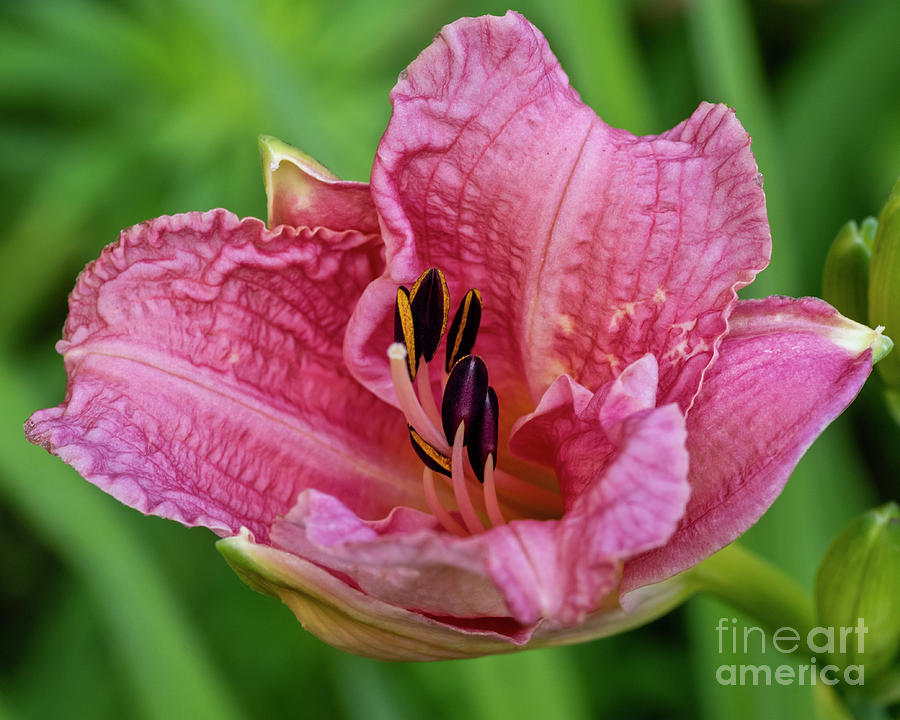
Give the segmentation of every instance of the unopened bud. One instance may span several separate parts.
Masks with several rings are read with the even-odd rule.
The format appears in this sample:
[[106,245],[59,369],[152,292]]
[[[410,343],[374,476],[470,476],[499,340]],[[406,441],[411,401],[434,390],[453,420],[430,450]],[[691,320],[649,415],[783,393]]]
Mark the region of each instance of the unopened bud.
[[[869,289],[869,322],[874,326],[883,325],[887,334],[896,336],[900,330],[900,180],[898,180],[878,219],[878,225],[872,249]],[[893,353],[882,360],[879,364],[879,371],[887,386],[896,393],[900,390],[900,353]]]
[[823,297],[845,316],[862,323],[867,323],[868,317],[869,269],[873,241],[877,226],[877,220],[868,217],[859,227],[855,221],[850,221],[843,226],[833,242],[826,258],[823,277]]
[[900,507],[894,502],[856,517],[845,530],[841,532],[828,549],[817,572],[815,587],[819,625],[829,633],[829,653],[838,666],[864,665],[868,677],[889,665],[900,647],[900,615],[897,611],[897,603],[900,596]]

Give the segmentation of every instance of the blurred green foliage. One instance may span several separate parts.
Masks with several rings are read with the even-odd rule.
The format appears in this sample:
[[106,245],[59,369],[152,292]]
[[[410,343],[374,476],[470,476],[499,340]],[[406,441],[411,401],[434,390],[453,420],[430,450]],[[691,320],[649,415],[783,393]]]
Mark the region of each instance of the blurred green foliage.
[[[507,3],[435,0],[346,0],[342,3],[302,0],[39,0],[0,5],[0,267],[0,649],[0,718],[242,717],[433,718],[812,718],[812,693],[799,687],[722,688],[715,683],[715,667],[730,660],[716,651],[715,619],[733,611],[702,599],[645,629],[583,646],[435,665],[388,665],[340,654],[304,633],[285,608],[246,589],[220,559],[209,533],[139,516],[82,481],[68,468],[24,442],[20,425],[34,409],[58,403],[65,391],[62,364],[52,350],[65,316],[65,298],[79,269],[126,226],[160,214],[222,206],[243,214],[265,214],[255,137],[266,132],[304,149],[345,178],[365,179],[390,110],[386,96],[397,75],[443,25],[462,15],[505,12]],[[608,122],[642,133],[659,132],[686,117],[701,99],[729,102],[750,132],[765,180],[775,244],[773,265],[752,288],[754,293],[815,294],[828,243],[845,220],[875,213],[900,170],[899,3],[894,0],[828,2],[813,0],[641,0],[526,0],[517,7],[544,31],[578,89]],[[807,585],[829,540],[860,508],[897,496],[900,469],[896,437],[874,385],[805,457],[783,496],[748,537],[748,543]]]

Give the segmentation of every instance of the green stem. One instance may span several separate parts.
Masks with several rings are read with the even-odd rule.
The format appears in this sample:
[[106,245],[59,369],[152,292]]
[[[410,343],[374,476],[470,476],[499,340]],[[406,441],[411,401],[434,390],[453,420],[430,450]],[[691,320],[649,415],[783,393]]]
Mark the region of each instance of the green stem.
[[689,571],[690,580],[698,591],[710,594],[757,619],[767,630],[774,631],[782,627],[791,627],[804,636],[814,624],[813,604],[809,596],[792,579],[760,557],[736,543],[733,543]]

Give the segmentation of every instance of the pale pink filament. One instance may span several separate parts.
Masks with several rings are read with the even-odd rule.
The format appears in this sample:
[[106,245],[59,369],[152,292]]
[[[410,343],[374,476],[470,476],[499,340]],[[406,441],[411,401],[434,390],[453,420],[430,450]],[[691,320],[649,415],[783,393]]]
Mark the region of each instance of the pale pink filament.
[[400,343],[393,343],[389,346],[388,353],[393,383],[400,407],[408,422],[422,438],[445,456],[450,454],[450,449],[443,437],[429,418],[416,397],[407,369],[407,351],[404,345]]
[[441,416],[436,403],[433,392],[430,374],[430,365],[424,362],[416,376],[416,384],[420,401],[423,408],[426,414],[436,428],[440,428],[442,423]]
[[484,531],[485,529],[475,510],[467,489],[464,469],[463,448],[464,422],[461,422],[455,435],[451,458],[451,471],[454,493],[457,502],[458,508],[466,527],[471,534],[476,534]]
[[[465,473],[465,478],[468,494],[471,499],[477,513],[482,513],[485,509],[482,495],[480,485],[477,480],[468,473]],[[442,474],[438,479],[442,479],[446,481],[448,487],[452,492],[454,489],[452,478]]]
[[494,463],[493,456],[489,455],[485,463],[484,472],[484,495],[486,508],[489,519],[494,527],[506,524],[506,521],[501,511],[497,498],[494,474]]
[[433,472],[426,466],[423,473],[423,484],[426,501],[432,513],[438,520],[445,530],[457,536],[464,537],[468,535],[467,531],[454,519],[444,507],[437,495],[435,487]]

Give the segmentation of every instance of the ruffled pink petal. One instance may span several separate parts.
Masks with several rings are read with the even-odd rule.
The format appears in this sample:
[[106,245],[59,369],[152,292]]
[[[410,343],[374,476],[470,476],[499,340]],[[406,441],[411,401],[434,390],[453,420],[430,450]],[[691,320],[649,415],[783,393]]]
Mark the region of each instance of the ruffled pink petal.
[[619,566],[615,558],[602,555],[594,557],[593,549],[581,542],[590,540],[581,534],[586,528],[576,522],[521,520],[492,530],[488,569],[497,585],[502,588],[511,611],[522,623],[532,623],[541,618],[548,618],[554,625],[564,627],[575,625],[588,613],[598,608],[603,598],[615,588],[618,580]]
[[844,318],[820,299],[771,298],[738,302],[730,319],[730,330],[722,344],[719,357],[709,371],[687,421],[690,468],[691,500],[676,533],[666,545],[627,563],[623,579],[623,592],[657,581],[691,567],[732,541],[757,521],[781,491],[796,463],[815,438],[854,398],[871,370],[871,346],[880,339],[877,332]]
[[546,390],[533,412],[519,418],[512,429],[508,447],[512,453],[523,460],[551,469],[555,466],[557,450],[563,439],[574,433],[581,423],[580,419],[595,395],[567,375],[562,375]]
[[326,168],[304,153],[270,136],[261,136],[260,146],[268,210],[268,224],[271,229],[285,223],[295,227],[326,228],[336,231],[354,230],[366,234],[375,235],[379,233],[378,219],[367,183],[340,180]]
[[[620,558],[633,555],[662,544],[670,537],[684,513],[689,494],[685,420],[676,405],[672,404],[657,408],[635,413],[613,426],[589,430],[566,440],[558,451],[558,474],[574,479],[569,484],[585,486],[567,516],[599,519],[597,541],[604,554]],[[604,434],[608,440],[614,438],[615,455],[610,459],[602,459],[590,450],[604,441]]]
[[[473,657],[510,651],[525,642],[525,638],[504,636],[491,629],[459,628],[447,621],[433,618],[386,603],[364,593],[341,579],[292,553],[257,543],[243,533],[219,541],[218,548],[241,579],[256,590],[281,599],[294,613],[306,629],[334,647],[363,656],[379,659],[415,661]],[[628,618],[615,618],[613,628],[628,624]],[[591,629],[598,635],[606,630],[602,618],[598,618],[599,629]],[[543,639],[541,644],[553,644],[551,636]]]
[[[384,660],[434,660],[479,656],[521,649],[520,638],[477,627],[473,621],[465,628],[453,626],[450,618],[437,619],[386,603],[364,593],[331,573],[291,553],[257,543],[246,533],[218,541],[217,547],[242,580],[255,589],[281,599],[297,616],[304,628],[335,647],[357,654]],[[615,603],[602,607],[587,617],[582,624],[570,627],[551,621],[542,621],[528,641],[528,647],[568,644],[612,635],[644,624],[670,610],[686,598],[691,589],[679,577],[632,593],[630,610],[626,611]]]
[[635,413],[655,406],[658,381],[657,363],[655,358],[649,354],[640,358],[624,369],[615,380],[605,385],[596,393],[592,393],[567,375],[560,376],[544,394],[534,412],[520,418],[513,426],[509,443],[510,451],[525,461],[557,471],[557,481],[567,508],[579,497],[588,481],[571,473],[559,472],[559,454],[562,447],[573,436],[593,430],[602,430],[597,436],[597,444],[589,450],[592,456],[601,457],[614,451],[614,444],[623,440],[618,434],[624,426],[621,421]]
[[[288,516],[276,520],[271,533],[274,545],[325,568],[377,600],[438,618],[454,618],[460,628],[473,619],[483,619],[482,628],[492,628],[505,617],[515,621],[514,641],[525,641],[542,620],[563,628],[582,622],[618,585],[622,561],[667,542],[684,510],[688,493],[684,419],[676,405],[638,411],[606,428],[578,417],[556,451],[557,473],[583,488],[560,521],[516,520],[462,540],[440,530],[434,518],[402,507],[381,522],[364,522],[337,499],[314,491],[304,492]],[[604,398],[625,393],[626,383],[604,391]]]
[[[387,350],[394,338],[394,307],[397,297],[398,283],[388,277],[380,277],[372,282],[364,291],[349,321],[344,346],[344,361],[357,380],[386,402],[393,405],[398,405],[387,357]],[[436,357],[439,363],[442,356],[438,353]]]
[[655,407],[659,381],[657,360],[653,355],[647,354],[627,366],[608,388],[605,394],[599,398],[598,418],[603,426],[612,427],[629,416],[639,411]]
[[563,625],[576,625],[599,606],[604,597],[617,586],[621,561],[668,541],[684,511],[688,493],[684,419],[676,405],[634,413],[613,430],[620,441],[612,445],[603,429],[594,427],[565,439],[557,453],[557,473],[584,488],[560,521],[515,521],[491,531],[489,568],[518,621],[526,624],[541,616]]
[[[704,104],[681,125],[657,137],[639,137],[608,127],[579,99],[539,31],[512,11],[505,16],[464,19],[448,26],[405,72],[392,93],[393,114],[374,161],[372,191],[383,225],[388,261],[386,276],[394,285],[412,280],[427,266],[442,267],[456,301],[470,287],[480,287],[486,304],[477,350],[485,357],[502,404],[516,415],[529,411],[551,383],[564,373],[593,391],[617,375],[623,368],[650,351],[659,359],[660,403],[675,402],[687,409],[714,354],[738,287],[748,284],[769,259],[770,241],[763,193],[749,138],[729,108]],[[385,351],[391,306],[364,298],[348,330],[347,362],[372,387],[387,385],[372,377],[373,357]],[[525,407],[515,389],[525,387],[530,393],[531,407]]]
[[29,439],[62,458],[93,483],[134,508],[228,535],[245,525],[264,541],[273,517],[288,511],[302,489],[315,487],[341,498],[361,517],[381,517],[397,504],[422,505],[419,466],[409,448],[403,417],[359,386],[342,367],[340,350],[346,321],[362,289],[381,271],[380,246],[360,233],[300,230],[284,226],[270,233],[257,219],[240,220],[224,210],[157,218],[129,229],[82,273],[70,299],[70,314],[58,350],[64,355],[69,380],[65,404],[35,413],[25,426]]
[[433,516],[398,507],[385,522],[364,522],[336,498],[314,491],[305,491],[287,517],[277,519],[272,529],[272,540],[275,545],[348,578],[357,587],[372,597],[404,608],[437,616],[453,616],[463,618],[502,618],[510,615],[501,595],[485,571],[481,556],[486,537],[459,538],[437,531],[439,525]]

